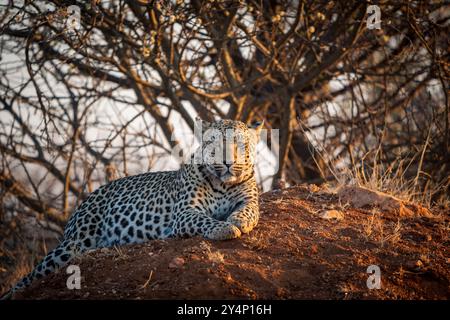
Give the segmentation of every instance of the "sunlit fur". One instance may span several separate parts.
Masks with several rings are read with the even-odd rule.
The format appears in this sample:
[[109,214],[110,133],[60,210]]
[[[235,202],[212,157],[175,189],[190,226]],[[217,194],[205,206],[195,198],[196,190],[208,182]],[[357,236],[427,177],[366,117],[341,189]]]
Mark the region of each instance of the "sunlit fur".
[[227,120],[213,123],[202,122],[202,147],[196,152],[201,152],[201,158],[208,172],[215,178],[220,179],[223,183],[230,184],[237,184],[253,173],[254,167],[254,162],[259,133],[261,127],[260,125],[255,128],[250,128],[242,122]]

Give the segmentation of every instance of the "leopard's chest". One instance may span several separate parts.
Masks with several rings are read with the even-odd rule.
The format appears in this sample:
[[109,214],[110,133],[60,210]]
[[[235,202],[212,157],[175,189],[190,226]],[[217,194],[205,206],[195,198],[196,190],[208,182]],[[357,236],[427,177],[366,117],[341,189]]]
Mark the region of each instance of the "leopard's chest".
[[214,200],[209,208],[209,210],[212,216],[216,219],[221,220],[225,220],[229,215],[233,209],[234,205],[234,201],[230,198],[226,196],[222,196],[224,197],[215,197]]

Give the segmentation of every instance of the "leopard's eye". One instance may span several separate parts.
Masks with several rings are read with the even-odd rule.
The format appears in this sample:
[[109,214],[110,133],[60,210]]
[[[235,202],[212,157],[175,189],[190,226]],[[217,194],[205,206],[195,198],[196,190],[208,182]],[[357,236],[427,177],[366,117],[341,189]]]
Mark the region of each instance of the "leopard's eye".
[[213,134],[207,134],[209,135],[205,135],[204,140],[205,142],[210,143],[216,141],[216,136]]

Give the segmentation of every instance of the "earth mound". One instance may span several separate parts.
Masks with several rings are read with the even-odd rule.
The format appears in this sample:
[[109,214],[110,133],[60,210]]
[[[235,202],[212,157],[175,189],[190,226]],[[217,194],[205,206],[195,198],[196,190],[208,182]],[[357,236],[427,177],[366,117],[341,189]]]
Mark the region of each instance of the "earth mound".
[[[15,299],[450,299],[449,246],[448,231],[450,221],[448,213],[429,211],[419,206],[400,203],[396,206],[393,197],[383,198],[383,194],[370,195],[370,191],[350,189],[334,193],[325,188],[303,185],[272,191],[261,196],[261,218],[257,227],[249,234],[235,240],[218,242],[200,238],[157,240],[143,244],[94,250],[83,255],[71,262],[81,268],[81,289],[68,290],[67,285],[69,274],[63,269],[35,283],[25,291],[15,295]],[[372,202],[358,203],[350,198],[352,193],[360,199],[365,191]],[[368,269],[379,268],[380,283],[374,281],[376,274],[368,273]]]

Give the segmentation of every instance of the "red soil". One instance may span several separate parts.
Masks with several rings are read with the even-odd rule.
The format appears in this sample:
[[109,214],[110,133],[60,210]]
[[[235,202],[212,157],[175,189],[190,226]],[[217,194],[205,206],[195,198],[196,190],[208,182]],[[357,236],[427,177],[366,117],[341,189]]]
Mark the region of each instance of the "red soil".
[[[298,186],[263,194],[261,198],[261,218],[257,228],[240,239],[218,242],[200,238],[159,240],[140,245],[135,245],[91,251],[72,262],[79,265],[82,277],[80,290],[69,290],[66,286],[67,275],[64,269],[36,283],[15,298],[32,299],[248,299],[450,299],[449,244],[448,232],[450,219],[448,213],[436,212],[431,216],[426,217],[419,214],[411,216],[400,215],[396,212],[385,212],[370,206],[356,209],[340,202],[337,195],[314,186]],[[381,289],[368,289],[366,283],[369,276],[366,272],[368,265],[378,265],[381,270]],[[343,218],[328,220],[320,217],[325,211],[334,209],[343,213]]]

